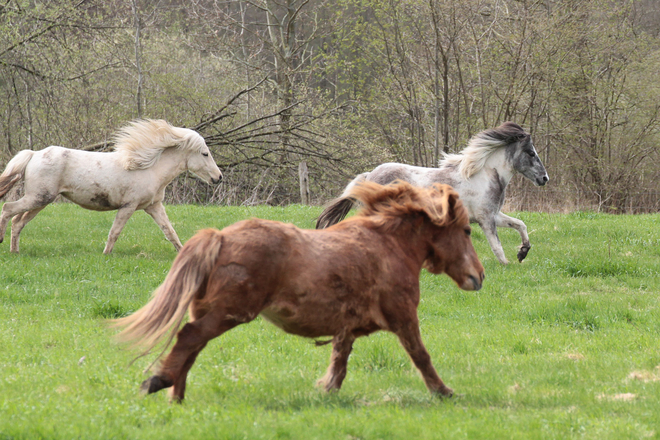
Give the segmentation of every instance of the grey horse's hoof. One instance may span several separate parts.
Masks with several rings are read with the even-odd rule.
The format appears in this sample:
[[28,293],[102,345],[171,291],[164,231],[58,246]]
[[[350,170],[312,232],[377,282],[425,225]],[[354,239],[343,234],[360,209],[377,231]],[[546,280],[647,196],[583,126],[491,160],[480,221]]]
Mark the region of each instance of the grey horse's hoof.
[[532,246],[521,246],[521,247],[517,255],[518,261],[521,262],[525,259],[531,247]]

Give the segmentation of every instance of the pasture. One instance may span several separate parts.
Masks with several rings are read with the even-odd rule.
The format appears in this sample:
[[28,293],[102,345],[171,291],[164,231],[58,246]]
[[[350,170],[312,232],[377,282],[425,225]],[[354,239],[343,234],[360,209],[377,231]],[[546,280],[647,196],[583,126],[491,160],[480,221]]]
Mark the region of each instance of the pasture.
[[[477,292],[460,291],[448,277],[421,272],[422,300],[419,308],[422,336],[440,376],[457,394],[446,401],[432,397],[394,335],[381,333],[357,340],[348,365],[349,371],[340,393],[326,394],[313,386],[327,367],[331,346],[315,347],[312,341],[288,335],[259,318],[212,341],[191,369],[184,405],[169,405],[165,392],[143,397],[137,392],[151,358],[143,358],[128,366],[132,354],[114,345],[102,320],[124,315],[142,306],[164,278],[176,254],[148,214],[138,213],[128,222],[111,255],[101,254],[114,213],[89,212],[71,204],[55,204],[45,209],[23,230],[20,255],[10,254],[8,241],[0,246],[0,439],[64,438],[377,439],[583,438],[588,439],[660,438],[660,215],[618,216],[579,212],[572,214],[513,213],[527,224],[533,246],[524,264],[513,262],[521,238],[515,230],[499,232],[510,266],[499,265],[478,225],[473,228],[473,241],[487,273],[484,288]],[[222,227],[249,216],[286,221],[311,229],[321,207],[205,207],[167,206],[168,215],[183,243],[202,227]]]

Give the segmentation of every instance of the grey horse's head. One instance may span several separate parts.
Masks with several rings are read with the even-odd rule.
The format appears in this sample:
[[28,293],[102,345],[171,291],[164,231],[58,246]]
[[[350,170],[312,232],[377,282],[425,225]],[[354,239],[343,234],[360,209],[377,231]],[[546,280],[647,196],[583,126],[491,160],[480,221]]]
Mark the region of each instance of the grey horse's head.
[[531,135],[527,133],[518,125],[512,122],[506,122],[492,131],[499,132],[500,136],[507,139],[509,142],[506,148],[508,161],[512,164],[513,168],[538,186],[543,186],[549,181],[549,177],[545,168],[532,142]]

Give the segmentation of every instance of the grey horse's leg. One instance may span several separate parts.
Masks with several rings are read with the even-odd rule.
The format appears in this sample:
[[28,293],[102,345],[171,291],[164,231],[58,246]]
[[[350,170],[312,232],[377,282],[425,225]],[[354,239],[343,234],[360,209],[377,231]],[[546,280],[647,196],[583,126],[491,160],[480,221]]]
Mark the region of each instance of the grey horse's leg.
[[171,224],[164,208],[161,202],[159,202],[145,208],[145,211],[153,218],[165,235],[168,240],[173,244],[177,252],[183,247],[176,233]]
[[110,231],[109,234],[107,243],[103,252],[104,254],[108,254],[112,252],[115,243],[123,228],[129,219],[135,211],[135,206],[131,205],[131,206],[124,207],[119,209],[116,216]]
[[496,217],[496,223],[497,227],[503,227],[512,228],[518,231],[521,237],[522,241],[517,257],[521,263],[526,256],[531,247],[529,240],[525,223],[518,219],[510,217],[500,212]]
[[508,264],[508,260],[506,258],[499,238],[497,233],[496,224],[496,220],[486,221],[482,222],[478,221],[479,224],[483,230],[489,243],[492,250],[498,260],[502,264]]
[[44,207],[40,207],[34,209],[15,216],[12,220],[10,252],[19,253],[19,246],[20,234],[22,230],[28,222],[32,220]]

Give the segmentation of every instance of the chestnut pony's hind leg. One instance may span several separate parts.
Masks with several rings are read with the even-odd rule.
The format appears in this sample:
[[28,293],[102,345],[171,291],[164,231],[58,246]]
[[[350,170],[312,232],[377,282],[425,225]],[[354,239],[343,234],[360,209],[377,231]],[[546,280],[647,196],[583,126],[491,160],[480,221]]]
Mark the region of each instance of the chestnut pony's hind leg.
[[171,394],[172,400],[181,402],[184,398],[187,374],[201,351],[211,339],[217,337],[236,326],[250,321],[251,319],[237,320],[234,316],[230,317],[224,309],[212,311],[195,320],[184,325],[177,335],[177,340],[172,350],[162,364],[155,375],[144,381],[141,387],[142,391],[150,394],[165,388],[172,387]]
[[334,337],[332,341],[333,351],[332,349],[331,362],[326,373],[322,378],[318,380],[317,385],[324,387],[325,391],[339,390],[346,375],[347,371],[347,364],[349,356],[352,350],[352,346],[355,338],[352,334],[348,335],[343,334]]
[[432,364],[430,356],[422,341],[417,317],[415,317],[403,325],[396,333],[401,343],[420,372],[429,391],[436,394],[447,397],[451,397],[453,393],[452,389],[446,386],[438,375]]

